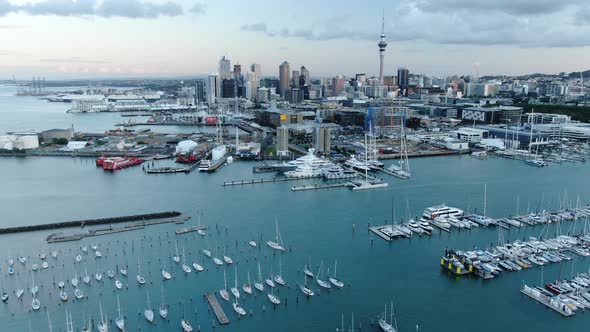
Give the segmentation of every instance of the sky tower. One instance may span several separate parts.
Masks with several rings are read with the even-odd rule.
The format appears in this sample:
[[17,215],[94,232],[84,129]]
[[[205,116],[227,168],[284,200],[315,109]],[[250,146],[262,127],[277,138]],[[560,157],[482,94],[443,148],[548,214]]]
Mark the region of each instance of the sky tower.
[[380,61],[379,79],[381,83],[382,85],[383,83],[383,79],[384,59],[385,51],[387,44],[386,39],[385,41],[384,24],[384,16],[383,14],[382,21],[382,30],[379,43],[378,44],[379,49]]

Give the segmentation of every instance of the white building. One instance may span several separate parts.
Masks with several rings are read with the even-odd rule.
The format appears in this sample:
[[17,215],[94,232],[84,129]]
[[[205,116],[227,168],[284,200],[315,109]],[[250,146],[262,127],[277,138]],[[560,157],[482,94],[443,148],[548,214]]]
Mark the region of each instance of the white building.
[[475,128],[463,127],[458,129],[450,132],[455,138],[470,143],[478,143],[483,139],[489,137],[489,131]]
[[220,83],[219,76],[216,74],[211,74],[208,76],[207,85],[207,102],[209,106],[214,105],[217,101],[217,100],[220,96]]
[[27,133],[25,134],[18,134],[0,135],[0,149],[11,150],[17,149],[22,150],[34,149],[39,147],[39,142],[37,134],[31,134]]

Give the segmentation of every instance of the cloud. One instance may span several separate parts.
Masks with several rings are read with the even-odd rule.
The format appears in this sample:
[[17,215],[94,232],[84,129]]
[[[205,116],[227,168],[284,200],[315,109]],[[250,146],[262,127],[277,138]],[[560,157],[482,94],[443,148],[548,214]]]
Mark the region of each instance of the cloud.
[[[527,48],[536,47],[571,47],[590,46],[590,6],[583,4],[588,0],[497,0],[493,1],[459,0],[409,0],[386,12],[385,15],[394,19],[386,20],[386,39],[391,42],[422,41],[437,44],[464,45],[507,45]],[[240,30],[262,33],[270,37],[295,38],[310,40],[362,40],[374,42],[378,39],[380,24],[376,23],[373,29],[369,30],[366,26],[352,25],[342,21],[333,20],[328,23],[324,21],[312,25],[313,29],[306,27],[284,28],[269,27],[263,23],[258,23],[242,26]]]
[[193,5],[189,11],[189,12],[194,14],[196,15],[200,15],[205,13],[207,8],[207,5],[203,3],[197,3]]
[[95,60],[79,58],[80,57],[72,57],[68,58],[53,58],[43,59],[39,60],[42,62],[57,63],[71,63],[90,64],[105,64],[110,63],[107,61]]
[[[142,0],[44,0],[19,4],[13,4],[7,0],[0,0],[0,16],[4,16],[12,13],[22,13],[35,16],[92,16],[109,18],[110,17],[137,18],[155,18],[163,16],[173,17],[185,14],[185,11],[181,5],[175,2],[170,1],[159,3],[155,3]],[[188,12],[201,14],[205,12],[206,6],[200,3],[196,3]]]

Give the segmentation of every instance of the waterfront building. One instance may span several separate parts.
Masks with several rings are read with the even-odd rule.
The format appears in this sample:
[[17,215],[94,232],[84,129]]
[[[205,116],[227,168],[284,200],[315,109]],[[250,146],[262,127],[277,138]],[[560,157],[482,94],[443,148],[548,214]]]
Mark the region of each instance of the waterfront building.
[[278,91],[282,98],[285,98],[286,93],[290,86],[290,64],[286,61],[284,61],[279,67],[279,82]]
[[463,141],[470,143],[477,143],[484,139],[489,137],[489,130],[467,127],[462,127],[450,132],[454,138]]

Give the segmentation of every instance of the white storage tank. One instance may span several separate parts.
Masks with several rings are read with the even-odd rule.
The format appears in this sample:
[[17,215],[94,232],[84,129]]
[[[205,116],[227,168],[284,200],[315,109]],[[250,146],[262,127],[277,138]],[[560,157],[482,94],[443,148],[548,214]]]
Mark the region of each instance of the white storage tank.
[[176,148],[176,153],[178,154],[182,154],[191,153],[198,145],[195,141],[191,140],[185,140],[179,142]]

